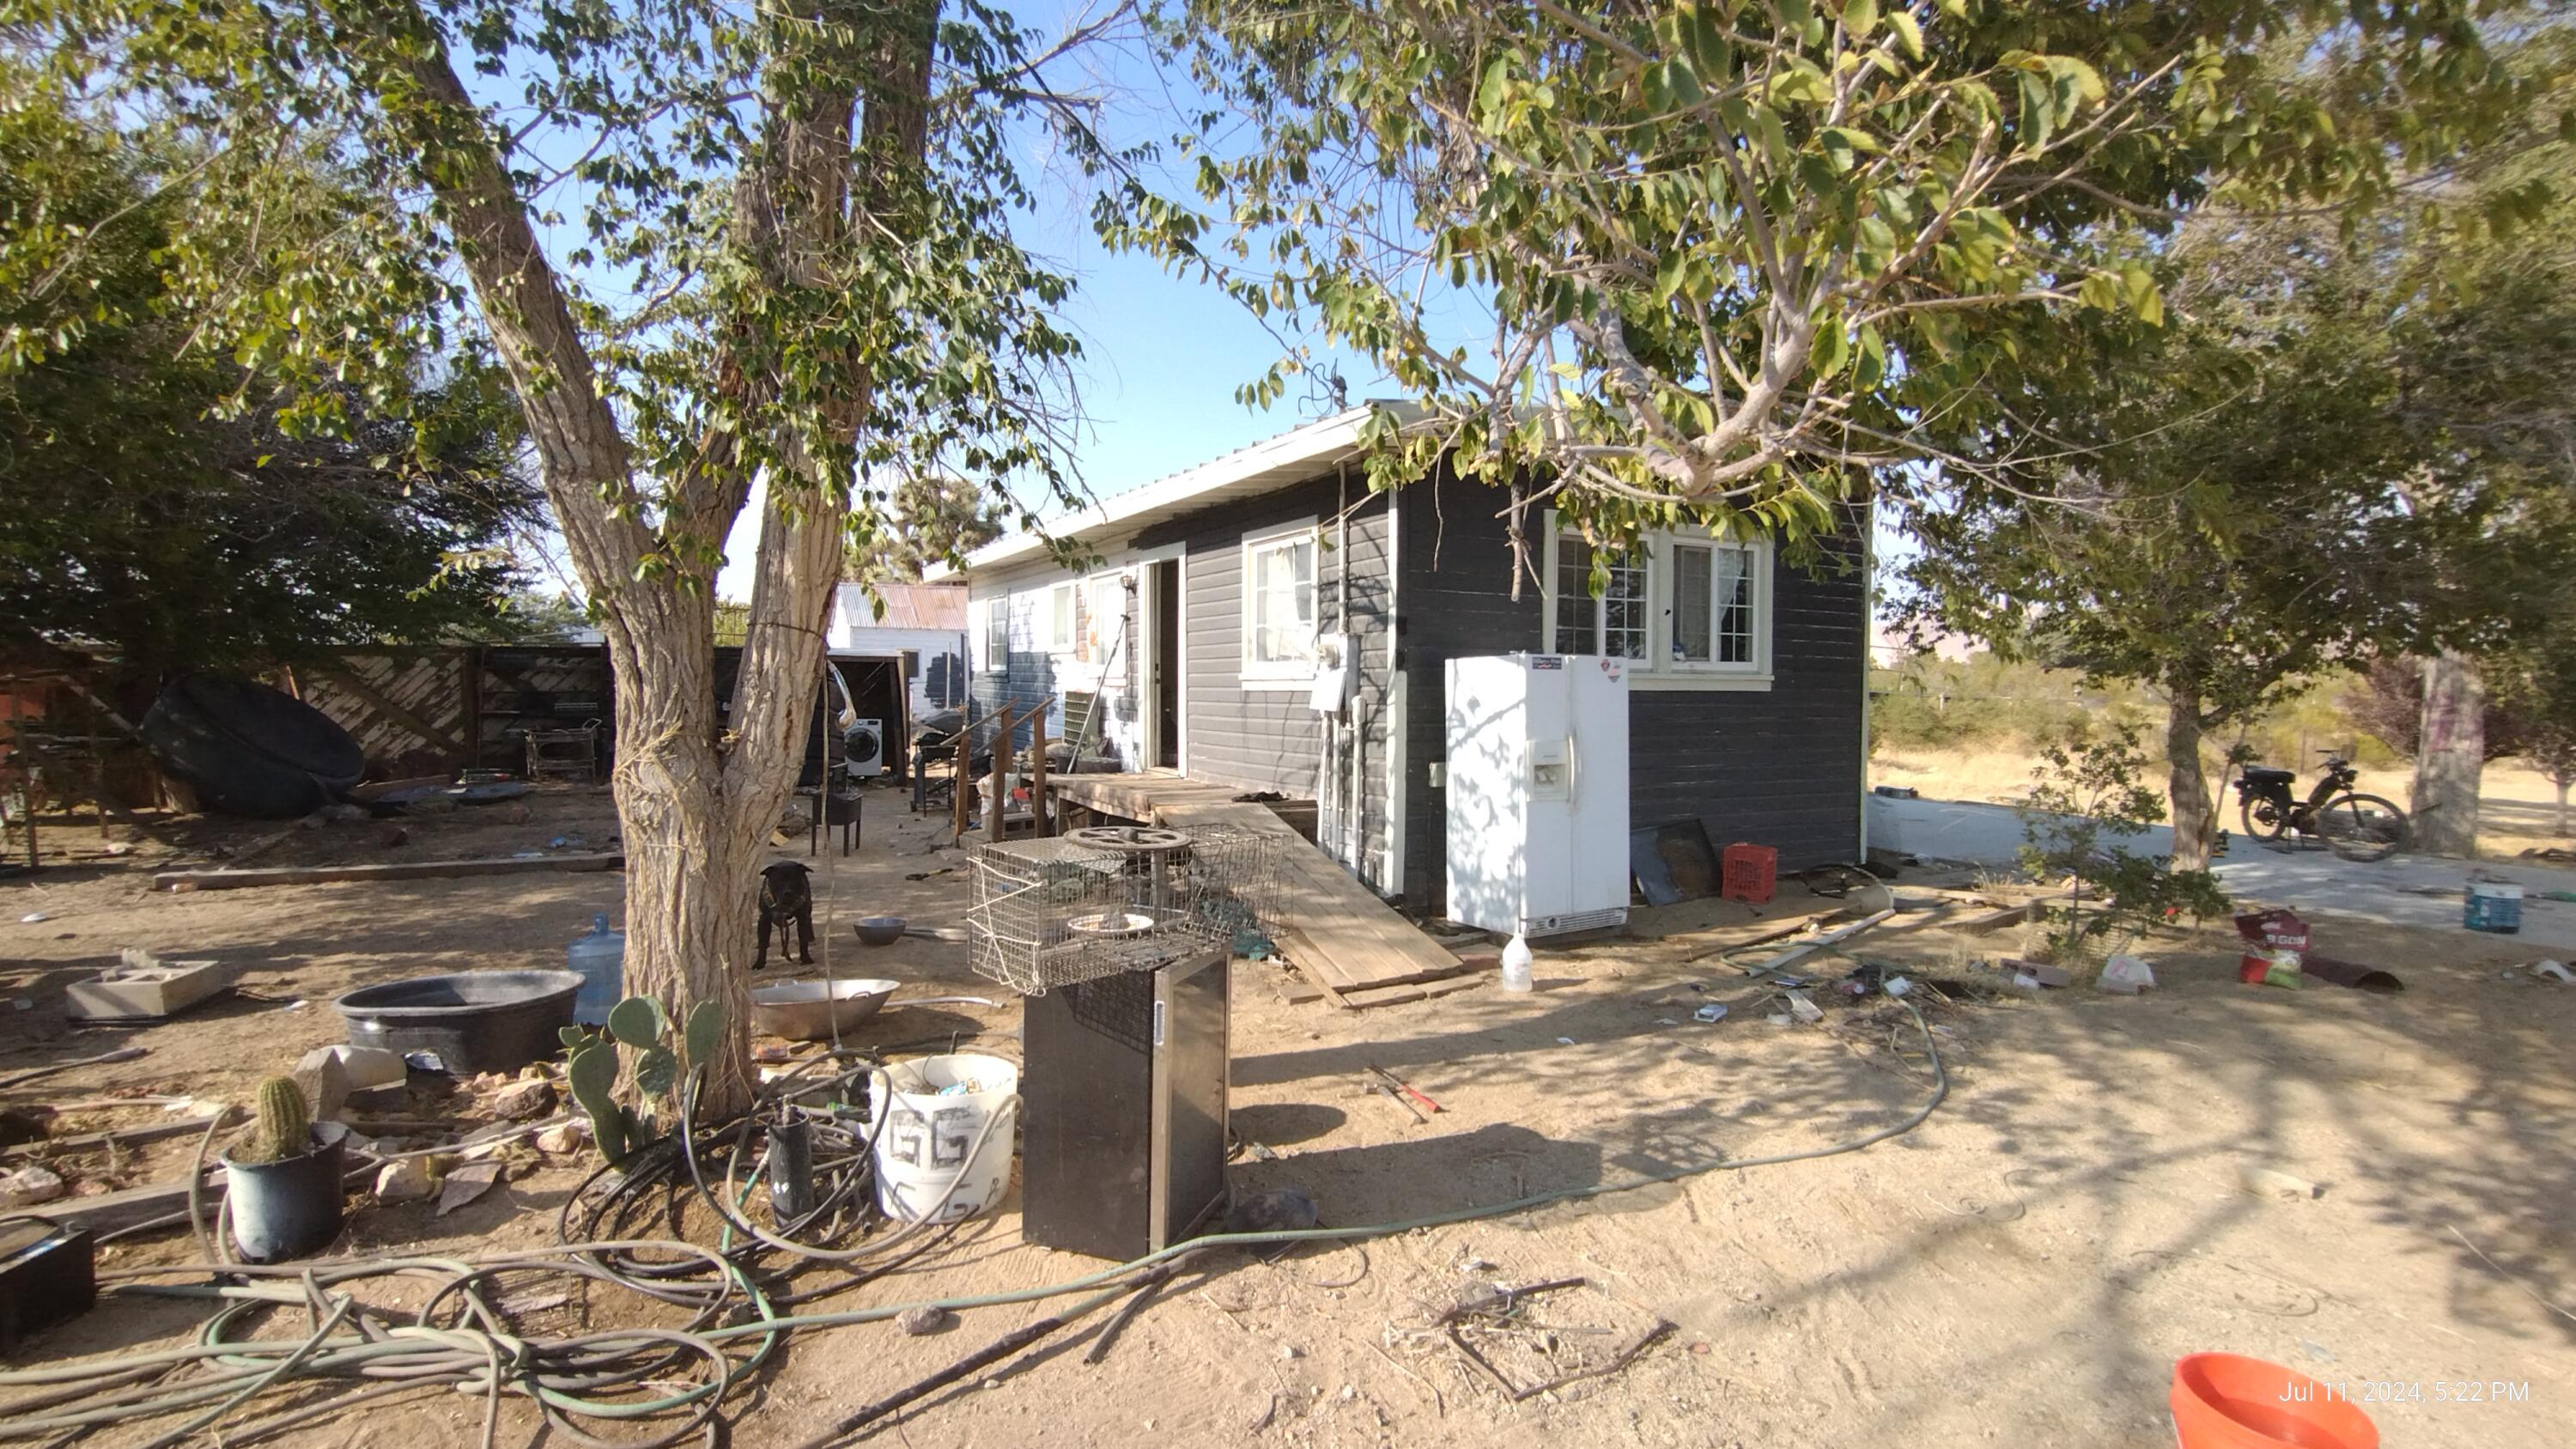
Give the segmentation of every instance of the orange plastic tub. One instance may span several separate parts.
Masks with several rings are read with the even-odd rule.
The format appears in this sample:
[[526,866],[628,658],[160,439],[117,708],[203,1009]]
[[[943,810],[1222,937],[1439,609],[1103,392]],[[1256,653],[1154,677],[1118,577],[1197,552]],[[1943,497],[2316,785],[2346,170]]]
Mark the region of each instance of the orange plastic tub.
[[2378,1449],[2379,1435],[2371,1420],[2347,1399],[2295,1370],[2252,1358],[2226,1353],[2196,1353],[2177,1361],[2169,1399],[2180,1449]]

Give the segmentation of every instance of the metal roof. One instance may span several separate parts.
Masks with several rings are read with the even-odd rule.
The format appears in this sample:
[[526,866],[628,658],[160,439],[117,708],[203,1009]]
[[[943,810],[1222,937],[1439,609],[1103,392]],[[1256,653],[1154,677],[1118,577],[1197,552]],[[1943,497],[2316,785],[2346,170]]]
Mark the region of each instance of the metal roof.
[[959,632],[967,628],[967,591],[953,583],[887,583],[877,585],[875,592],[884,604],[884,616],[878,619],[863,585],[842,584],[839,604],[852,629],[880,628]]
[[[1253,497],[1312,478],[1325,466],[1357,457],[1363,451],[1359,439],[1373,411],[1387,410],[1409,419],[1414,409],[1400,404],[1373,403],[1361,405],[1297,427],[1193,467],[1107,497],[1088,508],[1049,519],[1043,535],[1096,547],[1122,540],[1151,525],[1222,502]],[[963,568],[929,577],[964,578],[1043,555],[1047,543],[1039,534],[1016,532],[970,553]]]

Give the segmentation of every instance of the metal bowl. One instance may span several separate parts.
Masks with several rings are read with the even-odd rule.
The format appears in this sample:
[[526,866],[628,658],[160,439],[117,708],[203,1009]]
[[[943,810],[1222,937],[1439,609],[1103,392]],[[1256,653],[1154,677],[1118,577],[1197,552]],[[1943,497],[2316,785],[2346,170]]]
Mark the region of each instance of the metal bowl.
[[838,1032],[845,1032],[877,1014],[901,983],[886,979],[794,980],[755,987],[751,993],[753,1023],[760,1032],[794,1040],[828,1040]]
[[853,926],[863,945],[882,946],[893,944],[902,937],[906,929],[906,919],[898,916],[875,916],[857,920]]

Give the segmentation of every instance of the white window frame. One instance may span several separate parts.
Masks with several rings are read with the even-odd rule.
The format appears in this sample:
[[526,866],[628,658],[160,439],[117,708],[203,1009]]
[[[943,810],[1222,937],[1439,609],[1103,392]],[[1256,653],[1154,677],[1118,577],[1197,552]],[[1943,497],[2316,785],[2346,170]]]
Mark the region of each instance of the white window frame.
[[[1628,661],[1631,690],[1769,691],[1773,683],[1774,608],[1773,603],[1774,550],[1768,539],[1746,542],[1718,537],[1706,529],[1647,531],[1637,543],[1645,565],[1649,624],[1645,658]],[[1672,657],[1676,574],[1672,551],[1676,544],[1737,548],[1745,552],[1751,620],[1752,659],[1738,662],[1676,660]],[[1558,582],[1559,544],[1569,535],[1552,509],[1547,513],[1542,575],[1541,647],[1554,652],[1560,605]],[[1712,646],[1722,608],[1712,596]],[[1599,600],[1587,596],[1571,602],[1598,610]]]
[[986,670],[997,671],[1005,669],[1010,646],[1010,596],[1004,592],[983,601],[984,621],[983,634],[984,662]]
[[1240,614],[1240,640],[1239,683],[1244,690],[1312,688],[1316,666],[1312,639],[1308,641],[1306,658],[1262,661],[1254,656],[1254,597],[1257,560],[1280,547],[1304,543],[1314,550],[1314,562],[1307,585],[1306,616],[1320,624],[1320,589],[1322,577],[1322,541],[1317,518],[1309,517],[1295,523],[1243,536],[1239,546]]
[[[1650,596],[1660,637],[1650,645],[1657,671],[1675,674],[1769,679],[1769,560],[1767,543],[1744,543],[1712,537],[1705,529],[1655,534],[1650,553],[1658,566],[1650,580]],[[1744,557],[1745,596],[1752,615],[1748,637],[1751,657],[1740,661],[1680,659],[1674,652],[1679,606],[1678,592],[1679,570],[1673,555],[1682,546],[1735,551]],[[1716,653],[1725,606],[1711,591],[1709,630],[1712,656]]]
[[[1084,611],[1083,658],[1096,669],[1105,672],[1111,663],[1108,656],[1119,637],[1119,626],[1126,613],[1128,598],[1125,588],[1126,570],[1121,569],[1091,575],[1083,581]],[[1103,610],[1104,597],[1111,607]]]
[[1074,653],[1079,634],[1078,605],[1076,601],[1076,585],[1071,579],[1048,585],[1044,592],[1044,652],[1054,655],[1069,655]]

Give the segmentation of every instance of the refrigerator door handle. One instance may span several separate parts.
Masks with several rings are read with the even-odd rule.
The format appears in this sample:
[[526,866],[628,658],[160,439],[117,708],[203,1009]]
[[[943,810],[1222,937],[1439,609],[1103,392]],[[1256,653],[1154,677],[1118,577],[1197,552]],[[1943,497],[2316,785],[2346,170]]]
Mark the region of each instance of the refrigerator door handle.
[[1570,727],[1566,739],[1566,798],[1569,810],[1573,809],[1579,801],[1581,782],[1581,751],[1579,734]]

